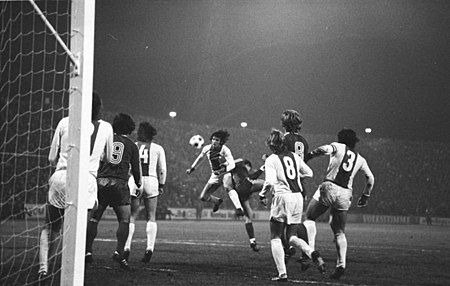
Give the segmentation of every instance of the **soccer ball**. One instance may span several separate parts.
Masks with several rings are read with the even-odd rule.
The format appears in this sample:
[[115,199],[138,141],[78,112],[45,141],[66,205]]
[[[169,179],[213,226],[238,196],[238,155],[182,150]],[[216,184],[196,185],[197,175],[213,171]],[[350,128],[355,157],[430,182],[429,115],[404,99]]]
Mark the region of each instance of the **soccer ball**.
[[200,135],[195,135],[190,138],[189,143],[191,146],[197,149],[203,148],[202,147],[204,143],[204,138]]

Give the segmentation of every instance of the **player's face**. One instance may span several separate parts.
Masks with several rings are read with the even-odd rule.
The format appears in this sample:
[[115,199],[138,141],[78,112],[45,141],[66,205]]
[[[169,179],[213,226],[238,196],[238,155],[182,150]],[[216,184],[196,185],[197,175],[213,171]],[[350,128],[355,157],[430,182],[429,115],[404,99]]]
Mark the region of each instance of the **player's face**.
[[220,138],[213,136],[211,140],[212,145],[215,147],[216,147],[220,146],[221,142]]
[[251,170],[251,166],[249,164],[245,164],[245,166],[248,172],[252,171]]

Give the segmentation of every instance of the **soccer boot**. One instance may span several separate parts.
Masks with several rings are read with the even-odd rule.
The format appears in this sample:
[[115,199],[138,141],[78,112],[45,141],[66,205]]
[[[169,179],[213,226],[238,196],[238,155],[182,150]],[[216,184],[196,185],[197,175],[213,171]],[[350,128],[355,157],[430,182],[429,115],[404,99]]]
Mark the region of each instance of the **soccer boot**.
[[345,272],[345,268],[341,266],[340,266],[336,268],[335,269],[334,273],[329,276],[332,279],[338,279],[342,276],[343,276]]
[[146,263],[150,262],[150,261],[152,257],[153,252],[150,250],[146,250],[144,256],[141,260],[142,262]]
[[112,259],[116,261],[120,261],[120,254],[116,251],[115,250],[112,256]]
[[38,278],[38,284],[36,285],[46,285],[48,280],[50,276],[48,275],[47,271],[41,271],[37,274],[39,275]]
[[320,254],[318,251],[314,251],[311,253],[312,261],[316,264],[318,271],[322,274],[326,273],[325,272],[325,263]]
[[256,242],[251,242],[250,244],[250,248],[251,247],[253,251],[258,252],[259,252],[260,248],[257,244]]
[[243,209],[241,208],[237,208],[235,212],[236,216],[240,217],[245,215],[245,213]]
[[128,249],[124,250],[124,251],[123,255],[124,259],[128,261],[129,259],[130,254],[130,250]]
[[223,199],[219,199],[215,204],[214,202],[213,212],[217,212],[218,211],[220,206],[223,202]]
[[272,278],[271,281],[278,282],[287,282],[288,278],[287,279],[287,274],[285,273],[278,275]]
[[88,263],[92,263],[93,261],[93,256],[91,252],[87,252],[85,255],[85,261],[86,265]]
[[287,264],[291,257],[295,255],[296,253],[296,249],[293,247],[289,247],[291,248],[285,249],[285,264]]
[[304,253],[301,254],[303,255],[299,258],[298,258],[297,262],[300,263],[301,267],[301,271],[306,271],[310,266],[311,259]]
[[121,269],[126,270],[130,270],[129,264],[128,264],[127,260],[120,256],[120,255],[116,250],[111,258],[118,263],[119,263]]

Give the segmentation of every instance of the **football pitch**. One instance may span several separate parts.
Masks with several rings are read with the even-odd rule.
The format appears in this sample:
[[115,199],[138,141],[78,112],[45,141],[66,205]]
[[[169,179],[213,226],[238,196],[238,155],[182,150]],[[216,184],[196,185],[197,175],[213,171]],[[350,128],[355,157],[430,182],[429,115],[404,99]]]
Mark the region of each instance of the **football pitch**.
[[[250,248],[243,221],[158,221],[158,235],[151,263],[145,264],[140,261],[145,251],[145,221],[137,221],[129,262],[131,267],[130,271],[121,270],[118,264],[111,259],[115,246],[116,221],[104,220],[99,225],[97,238],[94,244],[94,263],[86,265],[84,285],[272,285],[270,278],[276,274],[276,268],[271,255],[269,228],[268,222],[254,222],[256,237],[261,248],[259,252],[255,252]],[[320,251],[327,265],[327,271],[325,275],[320,274],[313,264],[307,271],[302,272],[296,260],[298,253],[287,265],[289,280],[286,284],[297,285],[450,285],[450,228],[437,226],[409,225],[348,224],[346,232],[348,242],[347,265],[347,272],[339,281],[328,278],[335,266],[336,254],[331,231],[326,223],[318,223],[316,248]],[[59,285],[59,273],[54,278],[52,285]],[[33,271],[37,272],[36,264]]]

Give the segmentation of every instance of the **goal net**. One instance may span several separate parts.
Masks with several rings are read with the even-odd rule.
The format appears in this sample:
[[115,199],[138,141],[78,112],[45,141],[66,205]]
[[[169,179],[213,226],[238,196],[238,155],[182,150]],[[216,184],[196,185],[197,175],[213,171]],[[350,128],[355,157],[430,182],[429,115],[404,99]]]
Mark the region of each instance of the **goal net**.
[[[1,160],[0,173],[0,254],[1,258],[0,269],[0,285],[29,285],[37,283],[39,264],[39,240],[40,232],[45,223],[44,208],[47,198],[48,180],[53,170],[50,166],[48,156],[52,137],[59,120],[66,116],[72,116],[72,103],[68,99],[73,96],[71,80],[74,76],[74,58],[68,47],[71,41],[73,20],[73,2],[84,2],[84,0],[30,1],[0,1],[0,19],[1,23],[0,38],[0,153]],[[64,270],[60,259],[66,247],[63,243],[63,233],[58,240],[54,263],[49,264],[49,277],[47,284],[59,285]],[[62,231],[68,231],[65,226]]]

